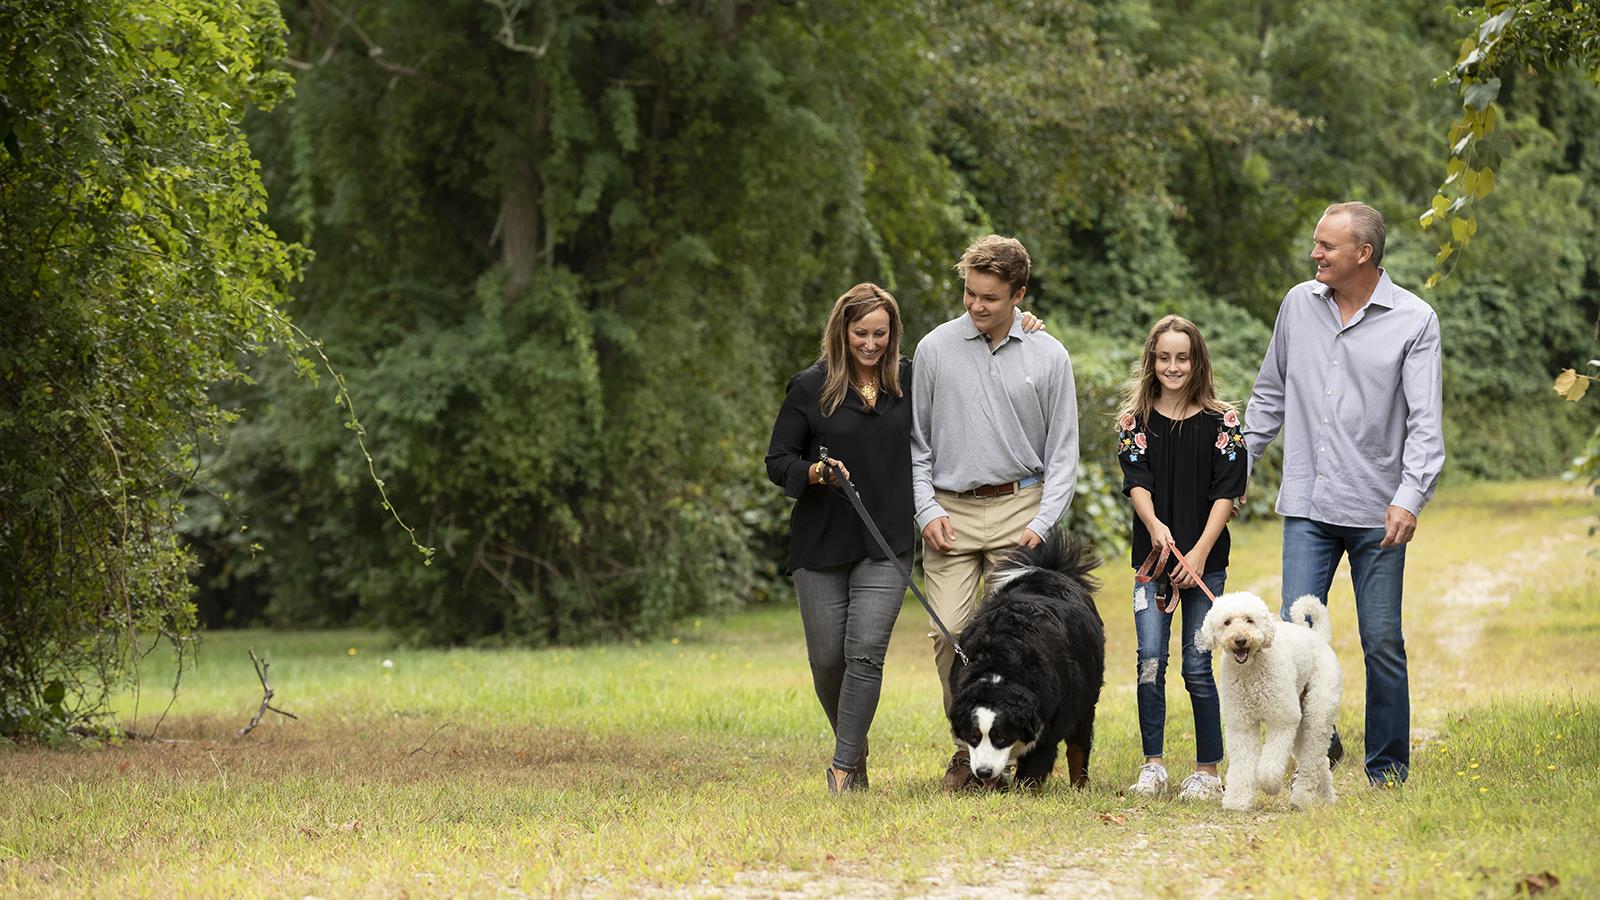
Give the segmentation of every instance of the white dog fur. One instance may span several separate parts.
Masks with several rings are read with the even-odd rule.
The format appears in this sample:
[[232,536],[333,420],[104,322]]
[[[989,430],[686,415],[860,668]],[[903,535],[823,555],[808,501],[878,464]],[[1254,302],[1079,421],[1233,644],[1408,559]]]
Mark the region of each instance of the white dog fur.
[[1296,759],[1296,776],[1290,799],[1290,807],[1304,807],[1316,801],[1334,802],[1334,791],[1327,753],[1342,691],[1342,670],[1330,645],[1331,629],[1326,608],[1313,595],[1299,597],[1290,608],[1291,622],[1283,621],[1255,594],[1236,592],[1219,596],[1195,637],[1196,647],[1206,652],[1221,650],[1220,666],[1215,667],[1222,717],[1231,757],[1226,776],[1222,806],[1234,810],[1247,810],[1252,806],[1256,787],[1273,796],[1280,789],[1290,754]]

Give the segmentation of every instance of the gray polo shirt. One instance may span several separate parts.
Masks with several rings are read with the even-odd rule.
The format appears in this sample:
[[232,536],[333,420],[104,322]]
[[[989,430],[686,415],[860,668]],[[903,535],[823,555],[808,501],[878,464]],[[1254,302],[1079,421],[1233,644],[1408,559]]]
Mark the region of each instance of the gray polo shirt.
[[1397,505],[1417,515],[1432,495],[1443,465],[1441,344],[1439,322],[1429,304],[1397,285],[1380,268],[1380,280],[1366,304],[1345,324],[1328,287],[1313,280],[1297,285],[1286,294],[1246,412],[1244,436],[1252,465],[1281,430],[1284,437],[1284,472],[1276,509],[1280,515],[1307,518],[1334,526],[1382,527],[1388,505]]
[[994,352],[967,314],[933,329],[918,345],[913,366],[911,452],[914,502],[919,529],[946,513],[935,500],[934,489],[960,492],[978,487],[1017,481],[1031,475],[1043,479],[1043,491],[1039,512],[1028,527],[1041,536],[1063,516],[1073,496],[1078,466],[1078,429],[1075,385],[1069,355],[1058,339],[1042,331],[1028,334],[1021,329],[1021,316],[1015,316],[1005,340]]

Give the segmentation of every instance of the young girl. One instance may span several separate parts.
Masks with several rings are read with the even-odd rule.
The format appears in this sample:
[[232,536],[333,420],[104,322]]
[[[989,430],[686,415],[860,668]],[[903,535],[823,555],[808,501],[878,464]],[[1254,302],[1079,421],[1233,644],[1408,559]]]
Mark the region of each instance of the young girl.
[[[1124,475],[1123,492],[1130,497],[1134,513],[1132,561],[1137,568],[1154,548],[1166,545],[1181,554],[1215,596],[1223,592],[1229,549],[1228,523],[1234,499],[1244,494],[1248,466],[1237,412],[1216,399],[1207,347],[1195,324],[1171,314],[1158,321],[1150,330],[1118,414],[1119,458]],[[1143,584],[1135,584],[1133,608],[1138,639],[1137,702],[1145,763],[1130,790],[1135,794],[1156,795],[1167,791],[1168,777],[1163,761],[1165,678],[1173,613],[1182,605],[1182,671],[1193,709],[1197,750],[1196,771],[1181,783],[1180,797],[1205,801],[1220,797],[1221,782],[1216,772],[1223,750],[1218,698],[1209,655],[1194,648],[1194,637],[1212,604],[1192,577],[1171,559],[1168,571]]]

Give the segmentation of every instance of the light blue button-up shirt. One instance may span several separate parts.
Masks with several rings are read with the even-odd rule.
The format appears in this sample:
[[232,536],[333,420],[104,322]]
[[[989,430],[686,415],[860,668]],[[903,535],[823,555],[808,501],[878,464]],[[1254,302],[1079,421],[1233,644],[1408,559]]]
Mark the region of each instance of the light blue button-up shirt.
[[1417,515],[1431,497],[1444,463],[1440,327],[1433,309],[1414,294],[1397,286],[1381,268],[1379,281],[1367,303],[1345,324],[1328,286],[1312,280],[1297,285],[1286,294],[1247,407],[1244,434],[1252,465],[1282,430],[1284,438],[1283,479],[1275,510],[1281,515],[1307,518],[1327,524],[1360,527],[1383,527],[1387,507],[1395,504]]

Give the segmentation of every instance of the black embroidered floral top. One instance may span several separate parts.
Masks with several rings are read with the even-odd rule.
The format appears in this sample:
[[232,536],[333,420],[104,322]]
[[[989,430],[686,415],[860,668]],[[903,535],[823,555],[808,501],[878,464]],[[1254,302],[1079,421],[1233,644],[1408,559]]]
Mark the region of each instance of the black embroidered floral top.
[[[1123,493],[1130,496],[1133,487],[1143,487],[1151,493],[1157,519],[1166,524],[1181,550],[1192,549],[1202,534],[1213,503],[1218,499],[1239,497],[1244,491],[1248,474],[1246,452],[1237,412],[1230,410],[1223,414],[1200,412],[1180,421],[1171,420],[1152,409],[1145,422],[1128,413],[1117,423],[1119,434],[1118,456],[1124,476]],[[1141,518],[1133,514],[1132,564],[1139,567],[1151,550],[1151,537]],[[1225,527],[1209,554],[1203,572],[1224,570],[1228,566],[1230,539]]]

